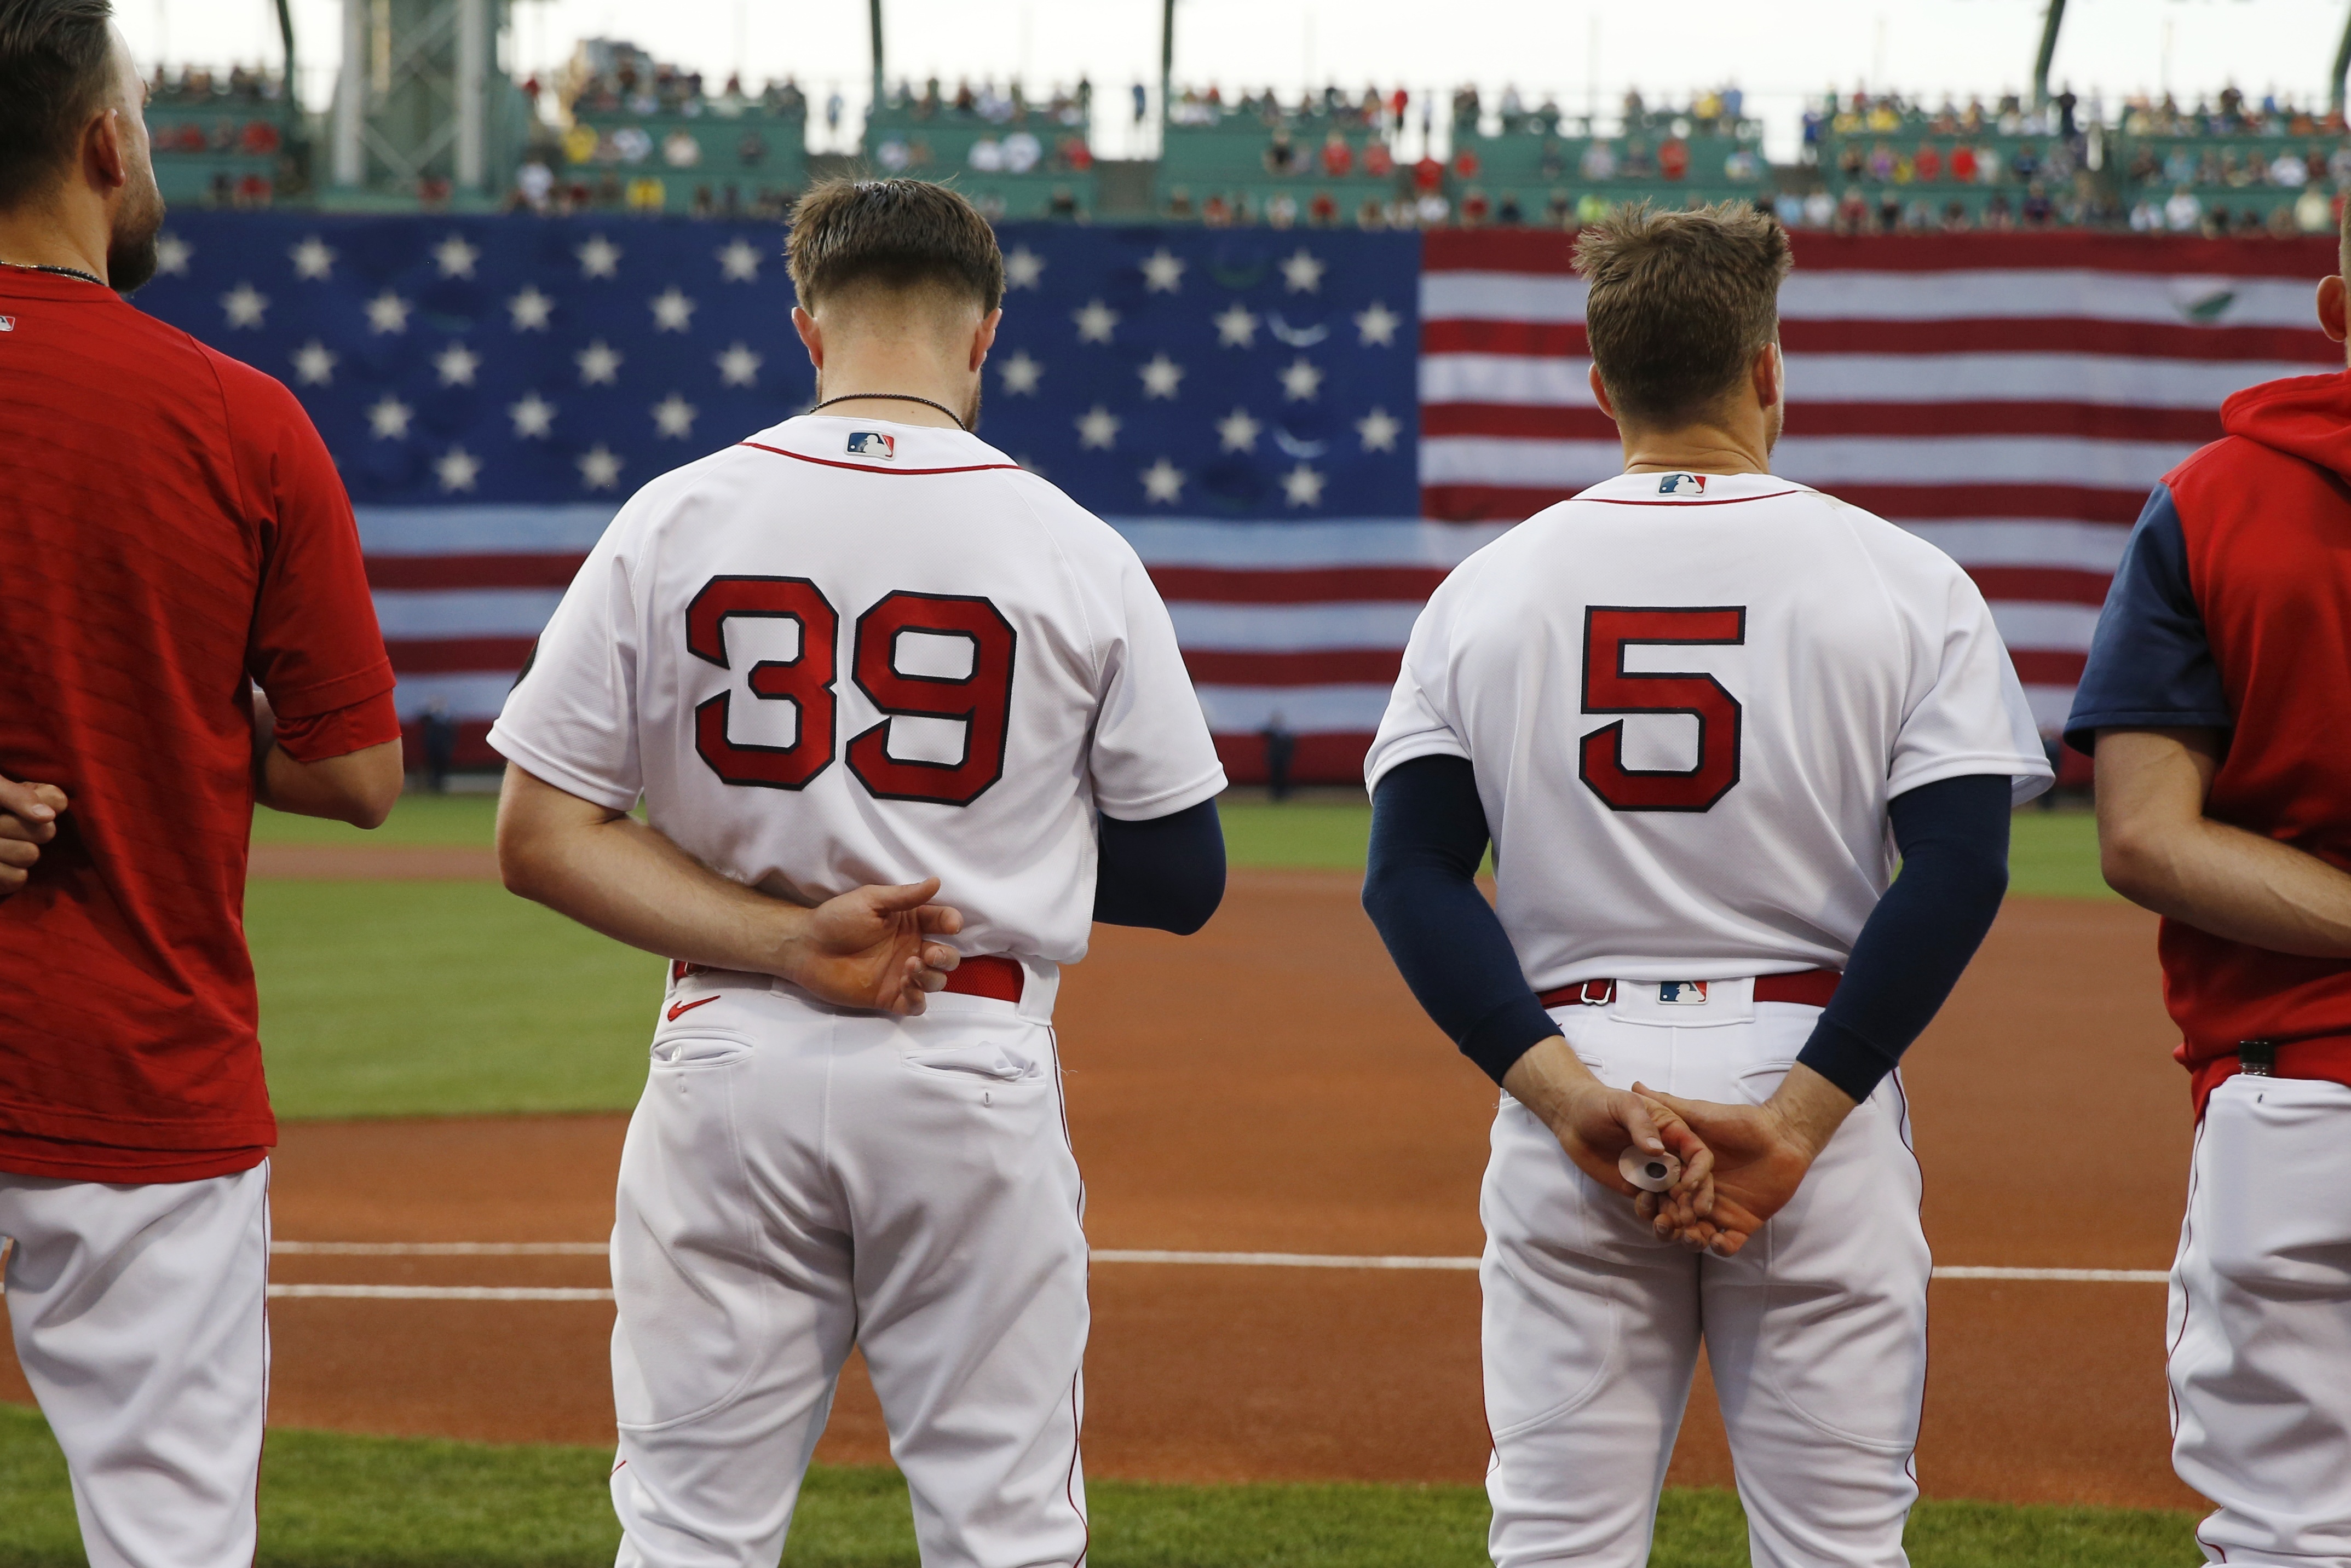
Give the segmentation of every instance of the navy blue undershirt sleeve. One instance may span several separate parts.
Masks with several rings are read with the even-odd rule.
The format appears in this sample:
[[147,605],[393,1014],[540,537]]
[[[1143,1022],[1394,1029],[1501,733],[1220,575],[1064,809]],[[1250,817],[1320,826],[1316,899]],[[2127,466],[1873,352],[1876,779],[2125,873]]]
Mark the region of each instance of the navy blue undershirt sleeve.
[[1226,879],[1225,847],[1215,801],[1211,800],[1166,816],[1134,821],[1099,816],[1098,875],[1093,918],[1098,923],[1156,928],[1188,936],[1204,925],[1220,904]]
[[1498,1084],[1530,1047],[1560,1031],[1529,986],[1499,919],[1476,885],[1475,875],[1490,837],[1471,764],[1464,758],[1438,756],[1405,761],[1383,777],[1375,791],[1363,903],[1410,990],[1434,1022]]
[[1893,799],[1888,813],[1902,862],[1900,874],[1863,925],[1837,989],[1798,1058],[1856,1101],[1865,1100],[1938,1011],[1992,923],[2007,887],[2011,782],[2007,776],[1972,775],[1931,782]]
[[2102,612],[2064,734],[2066,743],[2085,755],[2094,751],[2095,730],[2104,727],[2231,727],[2233,722],[2189,575],[2182,522],[2168,487],[2158,486],[2128,538]]
[[[2010,800],[2008,777],[1986,775],[1938,781],[1897,797],[1889,809],[1896,842],[1905,858],[1902,874],[1865,923],[1838,990],[1799,1059],[1857,1100],[1865,1099],[1938,1010],[1991,924],[2006,887]],[[1400,972],[1426,1011],[1468,1056],[1498,1082],[1531,1046],[1559,1031],[1525,980],[1499,920],[1476,886],[1475,873],[1489,836],[1471,765],[1458,758],[1426,758],[1399,766],[1383,779],[1375,793],[1364,903]]]

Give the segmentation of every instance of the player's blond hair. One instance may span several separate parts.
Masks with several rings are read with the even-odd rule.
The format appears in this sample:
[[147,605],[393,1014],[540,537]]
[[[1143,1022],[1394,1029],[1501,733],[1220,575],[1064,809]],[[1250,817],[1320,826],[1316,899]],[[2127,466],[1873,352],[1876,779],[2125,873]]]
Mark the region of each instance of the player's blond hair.
[[1757,352],[1778,335],[1777,289],[1792,267],[1787,234],[1774,217],[1744,202],[1729,202],[1687,211],[1658,211],[1646,203],[1621,207],[1583,229],[1575,248],[1575,268],[1590,284],[1585,318],[1591,354],[1619,416],[1642,424],[1668,428],[1691,423],[1706,415],[1748,373]]
[[992,228],[968,200],[944,184],[908,179],[837,180],[820,182],[796,205],[786,249],[789,271],[801,307],[814,312],[822,298],[869,284],[897,291],[932,286],[977,301],[983,315],[998,308],[1004,290],[1004,262]]

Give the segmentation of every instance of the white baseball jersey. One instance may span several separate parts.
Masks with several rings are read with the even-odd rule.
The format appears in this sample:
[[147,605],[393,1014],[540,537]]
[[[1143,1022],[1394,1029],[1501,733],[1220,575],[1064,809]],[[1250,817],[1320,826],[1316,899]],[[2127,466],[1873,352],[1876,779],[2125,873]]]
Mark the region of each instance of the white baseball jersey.
[[1874,516],[1773,476],[1623,475],[1541,513],[1468,559],[1439,587],[1417,622],[1366,766],[1370,784],[1410,758],[1444,754],[1471,760],[1495,847],[1500,916],[1530,983],[1541,991],[1583,979],[1659,980],[1840,968],[1894,871],[1887,800],[1918,786],[1967,774],[2009,775],[2019,802],[2045,789],[2052,776],[2023,694],[1980,592],[1948,556]]
[[500,753],[549,784],[618,810],[645,800],[651,824],[724,875],[810,905],[866,883],[907,883],[935,873],[967,920],[960,947],[1066,964],[1084,956],[1097,874],[1095,811],[1127,821],[1157,818],[1211,799],[1226,783],[1164,606],[1134,551],[1108,526],[972,434],[886,421],[812,415],[795,418],[650,483],[623,507],[575,578],[490,736]]

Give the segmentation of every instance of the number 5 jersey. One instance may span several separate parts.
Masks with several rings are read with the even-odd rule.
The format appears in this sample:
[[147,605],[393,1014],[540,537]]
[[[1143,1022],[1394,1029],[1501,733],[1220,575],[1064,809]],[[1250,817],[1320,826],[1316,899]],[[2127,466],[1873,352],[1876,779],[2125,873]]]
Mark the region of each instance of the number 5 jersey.
[[2006,773],[2020,803],[2046,789],[2052,777],[2026,698],[1980,592],[1958,565],[1930,545],[1867,513],[1772,475],[1625,474],[1545,510],[1464,561],[1439,588],[1417,622],[1366,766],[1369,783],[1411,758],[1445,754],[1471,761],[1495,848],[1499,914],[1528,980],[1539,992],[1585,979],[1666,980],[1839,968],[1895,869],[1886,807],[1892,797],[1948,777]]
[[651,824],[726,876],[807,905],[863,885],[942,878],[941,898],[966,915],[961,947],[1061,964],[1082,958],[1090,935],[1096,869],[1096,811],[1125,821],[1158,818],[1209,800],[1226,782],[1163,604],[1134,551],[1112,528],[973,435],[897,422],[815,415],[798,417],[650,483],[623,507],[575,578],[490,736],[500,753],[549,784],[617,810],[644,800]]

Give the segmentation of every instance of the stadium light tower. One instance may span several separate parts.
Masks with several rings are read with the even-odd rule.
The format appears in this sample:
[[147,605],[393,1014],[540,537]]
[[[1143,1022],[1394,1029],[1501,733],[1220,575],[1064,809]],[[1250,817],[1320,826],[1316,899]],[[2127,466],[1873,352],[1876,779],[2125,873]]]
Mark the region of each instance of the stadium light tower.
[[519,149],[528,124],[519,94],[496,65],[496,39],[506,22],[508,0],[342,0],[343,50],[332,115],[333,185],[345,192],[371,191],[411,196],[424,180],[447,180],[457,193],[483,199],[503,183],[506,164]]
[[2043,28],[2034,66],[2032,81],[2035,108],[2045,106],[2049,100],[2049,78],[2064,11],[2065,0],[2048,0]]
[[885,62],[882,0],[869,0],[872,75],[872,98],[868,120],[882,109],[884,99]]
[[1161,120],[1165,122],[1172,105],[1172,74],[1176,9],[1176,0],[1164,0],[1160,85]]
[[2339,44],[2330,76],[2330,106],[2337,115],[2345,110],[2346,76],[2351,76],[2351,11],[2346,11],[2344,35]]

